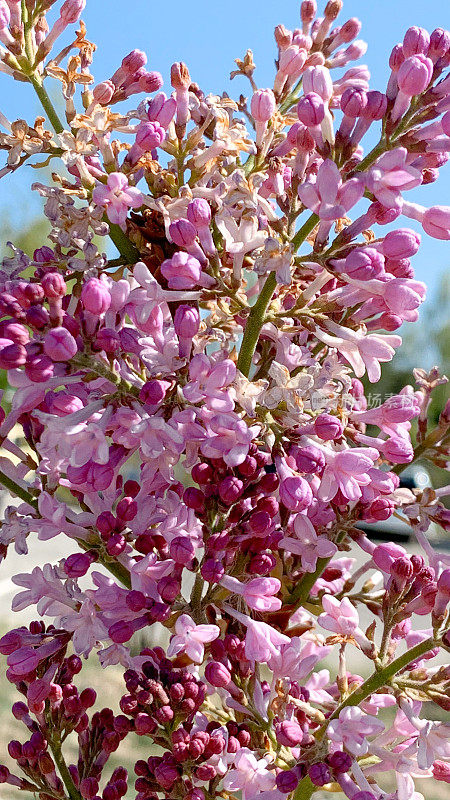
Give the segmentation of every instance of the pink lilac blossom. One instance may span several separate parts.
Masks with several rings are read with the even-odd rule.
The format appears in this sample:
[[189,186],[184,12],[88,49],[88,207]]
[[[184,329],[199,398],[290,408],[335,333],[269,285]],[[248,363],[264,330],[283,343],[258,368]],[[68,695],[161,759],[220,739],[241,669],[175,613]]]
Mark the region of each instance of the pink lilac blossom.
[[[171,64],[169,89],[138,48],[120,57],[111,75],[97,75],[96,47],[82,18],[85,0],[38,3],[0,0],[0,73],[36,91],[44,116],[2,121],[0,179],[23,166],[53,166],[44,183],[32,184],[42,201],[48,238],[28,253],[8,242],[0,266],[0,365],[7,390],[0,395],[0,483],[9,497],[0,527],[0,562],[62,544],[59,561],[21,568],[12,579],[12,610],[34,619],[3,634],[0,647],[6,678],[20,694],[11,711],[26,737],[8,742],[9,766],[0,764],[0,783],[45,800],[171,800],[214,800],[236,792],[245,800],[307,800],[323,789],[353,800],[416,800],[415,779],[450,781],[449,725],[437,719],[449,710],[450,672],[437,656],[450,648],[450,558],[435,542],[449,530],[448,486],[403,485],[402,472],[417,461],[448,467],[450,406],[437,413],[435,401],[447,380],[436,368],[414,370],[414,384],[382,397],[380,372],[402,343],[396,330],[419,319],[427,288],[414,277],[414,258],[422,243],[416,228],[444,243],[450,236],[450,208],[409,201],[406,193],[436,181],[450,156],[450,32],[411,27],[390,53],[388,85],[373,89],[368,66],[356,63],[367,52],[359,20],[340,18],[342,0],[300,1],[300,28],[275,27],[274,78],[261,89],[251,50],[238,59],[231,78],[248,80],[251,94],[205,93],[184,62]],[[101,708],[82,671],[87,657],[119,676],[109,687],[112,708]],[[410,529],[416,548],[372,541],[374,531],[395,519]],[[360,378],[376,384],[367,396]]]

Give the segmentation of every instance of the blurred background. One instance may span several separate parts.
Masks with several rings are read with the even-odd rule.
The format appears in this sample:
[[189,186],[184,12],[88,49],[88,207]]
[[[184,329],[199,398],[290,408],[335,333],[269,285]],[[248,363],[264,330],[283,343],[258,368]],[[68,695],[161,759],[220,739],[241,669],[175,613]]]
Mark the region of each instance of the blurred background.
[[[257,69],[254,78],[261,88],[272,86],[276,51],[272,29],[280,23],[291,29],[300,26],[299,0],[285,0],[275,3],[270,0],[229,0],[225,3],[212,3],[208,0],[196,0],[195,4],[174,0],[169,4],[137,0],[88,0],[83,19],[87,26],[87,38],[98,45],[92,69],[97,83],[109,77],[132,48],[141,48],[148,54],[148,68],[160,71],[164,77],[166,94],[170,94],[170,64],[181,60],[187,63],[193,80],[207,93],[227,92],[231,97],[249,94],[249,83],[241,77],[229,81],[235,58],[242,58],[248,48],[252,49]],[[446,375],[450,373],[450,244],[423,235],[421,249],[413,261],[417,279],[427,282],[428,296],[418,324],[402,327],[403,347],[392,363],[384,365],[381,383],[367,390],[382,398],[397,391],[412,380],[412,368],[418,366],[428,369],[436,363]],[[389,73],[388,60],[390,52],[409,26],[418,25],[429,29],[450,26],[450,0],[346,0],[339,22],[357,15],[364,25],[360,37],[369,43],[368,52],[361,61],[368,65],[372,76],[371,88],[384,90]],[[33,181],[45,181],[49,174],[26,165],[0,182],[0,254],[7,251],[6,242],[11,241],[29,254],[46,242],[47,226],[39,196],[28,189]],[[8,627],[22,624],[32,618],[29,611],[13,616],[9,608],[13,591],[10,576],[67,555],[66,543],[59,537],[49,542],[32,543],[29,557],[25,559],[11,553],[0,568],[1,635]],[[23,117],[31,124],[42,111],[31,87],[1,75],[0,110],[10,121]],[[23,733],[10,715],[11,702],[18,699],[0,671],[0,764],[3,759],[6,741]],[[449,204],[449,167],[443,167],[439,182],[411,191],[408,198],[424,205]],[[108,670],[108,689],[102,688],[103,700],[109,704],[121,685],[120,671]],[[104,682],[94,654],[85,679],[98,689]],[[436,419],[447,391],[443,386],[436,393],[431,413]],[[419,787],[428,797],[445,797],[445,784],[435,784],[432,792],[424,786]],[[443,471],[431,470],[433,479],[438,486],[446,482]],[[130,749],[123,757],[130,762],[140,756]],[[132,748],[148,749],[145,742],[133,740]],[[0,491],[0,504],[2,511],[9,499]],[[416,228],[414,221],[403,220],[399,224]],[[2,786],[2,800],[12,797]],[[129,108],[143,98],[139,97],[127,102]],[[0,169],[5,163],[0,152]],[[71,39],[62,36],[64,45]]]

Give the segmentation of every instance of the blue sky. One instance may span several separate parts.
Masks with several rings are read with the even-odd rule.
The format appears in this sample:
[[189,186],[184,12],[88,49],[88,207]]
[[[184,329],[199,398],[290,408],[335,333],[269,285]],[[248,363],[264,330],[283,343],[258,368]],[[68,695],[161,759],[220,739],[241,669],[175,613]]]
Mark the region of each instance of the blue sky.
[[[147,0],[88,0],[83,18],[87,25],[89,39],[100,45],[95,57],[93,69],[97,82],[112,75],[125,54],[137,46],[148,53],[149,68],[160,71],[166,83],[166,91],[170,91],[169,76],[170,66],[173,61],[183,60],[188,64],[192,78],[207,92],[227,91],[231,95],[248,94],[249,85],[242,77],[230,82],[229,75],[234,66],[234,58],[243,56],[247,48],[252,48],[257,68],[255,79],[260,87],[272,86],[275,51],[272,29],[281,22],[291,29],[299,26],[299,1],[287,0],[277,3],[270,0],[230,0],[226,2],[173,0],[169,4]],[[392,46],[402,39],[404,31],[412,24],[420,25],[429,29],[450,26],[450,0],[346,0],[340,21],[357,15],[364,25],[360,36],[369,43],[368,53],[361,61],[369,65],[372,76],[371,87],[384,90],[389,72],[387,61]],[[27,186],[34,180],[39,180],[39,172],[26,168],[3,180],[0,185],[0,213],[8,215],[14,224],[23,224],[39,212],[39,199],[30,200]],[[417,277],[435,288],[441,275],[450,265],[450,243],[436,241],[424,236],[421,251],[413,260]],[[0,110],[10,119],[26,116],[29,122],[40,110],[31,87],[1,75]],[[450,204],[450,165],[442,170],[439,182],[409,193],[408,198],[427,205]],[[19,199],[11,210],[11,192]],[[404,220],[401,224],[414,226],[410,221]]]

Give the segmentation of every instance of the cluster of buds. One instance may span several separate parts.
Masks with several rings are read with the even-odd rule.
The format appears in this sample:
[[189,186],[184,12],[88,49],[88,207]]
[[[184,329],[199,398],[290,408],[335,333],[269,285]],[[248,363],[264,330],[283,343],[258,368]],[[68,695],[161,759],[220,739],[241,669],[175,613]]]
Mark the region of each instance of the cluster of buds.
[[[76,654],[66,655],[69,639],[66,633],[50,626],[47,630],[42,622],[32,622],[28,628],[15,629],[4,635],[0,641],[0,652],[7,657],[7,677],[25,697],[25,701],[15,702],[12,708],[13,717],[29,729],[30,739],[22,743],[14,739],[8,743],[8,752],[27,779],[12,775],[6,766],[0,766],[0,781],[37,794],[41,800],[65,798],[68,787],[79,791],[82,798],[92,800],[98,797],[99,785],[103,770],[109,758],[132,728],[128,719],[123,715],[115,716],[109,707],[94,713],[90,720],[87,711],[96,704],[96,692],[90,686],[79,692],[72,680],[82,670],[82,661]],[[117,800],[125,795],[127,788],[127,771],[119,767],[106,782],[101,796],[101,800]],[[61,744],[71,732],[78,735],[79,756],[77,763],[66,766],[61,751]],[[63,763],[63,782],[57,773]]]
[[[14,576],[14,611],[34,607],[47,620],[8,632],[0,641],[7,677],[24,697],[12,711],[29,729],[29,742],[9,744],[22,778],[0,766],[0,781],[35,793],[42,800],[118,800],[126,795],[133,763],[103,770],[126,737],[149,749],[134,765],[136,800],[212,800],[239,792],[244,800],[307,800],[318,787],[343,792],[349,800],[414,799],[414,777],[450,781],[450,726],[433,718],[432,703],[448,710],[449,671],[433,660],[449,647],[450,560],[426,536],[431,524],[449,530],[448,487],[407,489],[400,474],[419,458],[446,467],[450,458],[448,403],[432,427],[428,413],[434,390],[448,380],[436,369],[414,371],[415,382],[371,408],[362,378],[374,384],[401,344],[398,328],[416,321],[427,290],[412,266],[424,234],[450,240],[450,206],[425,207],[406,199],[407,191],[433,182],[450,156],[450,32],[410,27],[389,58],[391,72],[385,91],[370,89],[368,67],[356,63],[366,52],[357,18],[338,23],[342,0],[329,0],[320,18],[314,0],[300,3],[300,28],[276,27],[276,69],[272,86],[259,87],[250,50],[232,74],[250,80],[251,98],[204,94],[181,61],[171,65],[169,95],[158,72],[147,72],[145,52],[133,50],[109,79],[98,81],[92,71],[94,48],[80,19],[85,0],[65,0],[52,27],[45,16],[57,3],[0,0],[1,70],[33,86],[46,114],[33,124],[3,120],[0,147],[8,153],[2,175],[44,155],[62,164],[49,186],[36,183],[50,227],[49,241],[29,255],[14,247],[0,265],[0,362],[13,397],[0,412],[0,483],[13,495],[0,530],[0,559],[12,548],[26,556],[29,540],[70,539],[64,559]],[[73,684],[83,660],[95,651],[103,668],[123,667],[126,688],[117,716],[111,708],[94,711],[96,691]],[[395,515],[410,527],[421,553],[370,541],[371,527]],[[51,78],[61,82],[66,119],[61,120],[43,84]],[[112,106],[139,93],[149,94],[136,107],[118,114]],[[96,243],[109,235],[119,254],[110,260]],[[68,764],[64,741],[78,736],[78,758]],[[79,22],[76,38],[56,54],[54,46]],[[398,788],[387,791],[377,775],[388,772]],[[136,655],[136,634],[145,637],[149,647]],[[380,137],[371,150],[364,145],[377,129]],[[336,658],[328,669],[322,662],[334,650]]]

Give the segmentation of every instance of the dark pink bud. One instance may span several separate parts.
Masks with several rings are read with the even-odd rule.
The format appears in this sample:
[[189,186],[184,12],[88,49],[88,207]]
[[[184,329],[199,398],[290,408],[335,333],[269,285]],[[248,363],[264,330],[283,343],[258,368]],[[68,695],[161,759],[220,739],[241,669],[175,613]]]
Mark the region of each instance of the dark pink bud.
[[169,550],[171,558],[178,564],[185,566],[189,566],[192,562],[195,555],[195,549],[193,544],[187,536],[177,536],[171,541]]
[[213,780],[216,776],[216,771],[215,767],[210,764],[205,764],[200,765],[196,770],[195,773],[196,778],[202,781],[208,781]]
[[323,786],[330,782],[332,779],[331,773],[326,763],[324,762],[318,762],[318,763],[311,765],[308,771],[308,774],[311,781],[315,786]]
[[431,34],[430,39],[430,43],[427,55],[433,62],[435,62],[446,54],[450,49],[450,32],[441,28],[436,28]]
[[384,256],[389,259],[399,259],[408,258],[414,255],[418,250],[420,246],[421,238],[419,234],[411,229],[404,228],[391,231],[386,234],[382,243],[382,248]]
[[192,225],[197,229],[208,227],[211,221],[211,210],[207,201],[202,198],[194,198],[189,204],[187,210],[187,218]]
[[11,340],[13,343],[18,344],[25,345],[29,342],[30,338],[28,330],[20,323],[16,322],[13,320],[2,320],[0,323],[0,338]]
[[272,89],[260,89],[253,94],[251,102],[251,114],[256,122],[268,122],[272,116],[276,108],[276,101]]
[[[72,24],[78,21],[86,4],[86,0],[65,0],[60,10],[60,17],[65,25]],[[91,798],[87,799],[91,800]]]
[[160,146],[164,141],[166,137],[166,131],[157,121],[141,122],[136,133],[136,143],[141,150],[145,152],[148,152]]
[[37,383],[44,382],[51,378],[54,372],[54,363],[47,355],[41,354],[43,355],[38,355],[28,358],[25,367],[25,373],[30,380]]
[[96,701],[97,694],[93,688],[87,687],[81,692],[80,697],[80,702],[82,707],[86,710],[89,708],[93,707]]
[[306,23],[310,23],[314,18],[317,11],[317,5],[316,0],[302,0],[300,8],[300,13],[302,22]]
[[121,644],[130,640],[134,632],[134,628],[131,622],[123,620],[115,623],[109,628],[108,633],[109,637],[114,643]]
[[314,92],[309,92],[302,97],[297,105],[297,114],[300,121],[302,123],[307,127],[314,127],[321,124],[325,115],[325,106],[322,97],[318,94]]
[[187,290],[191,289],[198,284],[201,274],[201,266],[199,261],[193,256],[185,252],[176,252],[172,258],[164,261],[161,266],[161,273],[167,281],[170,289],[179,290]]
[[182,339],[190,339],[197,334],[200,326],[200,316],[198,311],[196,308],[186,305],[181,305],[177,307],[174,316],[174,326],[176,334]]
[[329,441],[337,439],[341,437],[343,432],[343,426],[340,420],[336,417],[329,414],[321,414],[314,420],[314,431],[319,438],[325,441]]
[[75,553],[67,558],[64,563],[64,572],[71,578],[78,578],[83,576],[87,573],[92,562],[91,557],[86,553]]
[[322,470],[325,465],[325,458],[322,452],[319,448],[312,446],[308,446],[300,448],[296,448],[294,453],[290,453],[294,456],[298,470],[306,474],[313,474]]
[[121,65],[126,72],[133,74],[146,65],[147,61],[146,53],[138,49],[135,49],[122,59]]
[[144,70],[139,76],[138,82],[140,91],[150,94],[157,91],[162,87],[163,83],[163,79],[160,73],[156,71],[149,72]]
[[279,488],[280,500],[288,509],[298,511],[304,510],[310,506],[313,500],[311,487],[305,479],[299,476],[290,476],[282,480]]
[[49,263],[55,259],[55,253],[51,248],[46,246],[42,246],[41,248],[35,249],[33,256],[35,262],[39,264]]
[[239,479],[233,476],[227,476],[219,483],[218,488],[220,499],[227,505],[231,505],[237,501],[241,495],[243,490],[243,482]]
[[209,583],[218,583],[223,577],[225,573],[224,567],[222,563],[211,558],[208,558],[203,564],[201,568],[201,573],[203,578]]
[[298,722],[292,720],[290,721],[286,720],[274,726],[277,740],[281,745],[288,747],[295,747],[300,744],[303,738],[303,732]]
[[187,506],[192,509],[196,511],[200,512],[204,510],[205,501],[205,497],[204,493],[200,490],[194,487],[188,487],[185,491],[183,495],[183,499]]
[[93,800],[97,794],[99,790],[99,785],[97,779],[91,778],[83,778],[80,783],[80,793],[82,797],[86,800]]
[[83,286],[81,293],[81,300],[84,308],[91,313],[95,315],[99,315],[105,313],[109,308],[111,304],[111,295],[106,284],[98,278],[90,278]]
[[178,596],[181,589],[181,585],[179,580],[172,576],[168,575],[160,579],[157,584],[158,591],[162,600],[166,603],[172,603]]
[[[24,365],[27,359],[27,352],[24,346],[20,344],[13,343],[5,346],[0,350],[0,368],[5,370],[14,369]],[[7,339],[2,341],[8,341]]]
[[358,280],[370,280],[378,278],[384,273],[384,260],[383,255],[373,248],[367,247],[365,248],[357,248],[351,251],[346,258],[344,270],[349,276]]
[[40,306],[31,306],[26,312],[25,318],[28,325],[33,328],[37,330],[41,330],[49,324],[50,318],[47,310]]
[[247,568],[248,574],[261,575],[268,575],[275,566],[276,562],[275,556],[270,553],[259,553],[252,558]]
[[66,284],[62,275],[56,272],[49,272],[44,275],[42,279],[42,287],[47,298],[51,300],[61,298],[66,294],[67,289]]
[[161,762],[154,768],[154,776],[157,782],[166,790],[170,790],[179,777],[179,773],[177,767],[173,764],[166,762]]
[[421,53],[422,54],[427,56],[430,42],[430,34],[423,28],[412,26],[406,32],[403,41],[403,51],[405,58]]
[[395,464],[399,464],[408,463],[412,461],[414,457],[414,450],[410,441],[401,437],[389,437],[384,443],[381,448],[383,454],[385,458]]
[[135,725],[135,729],[136,733],[140,736],[146,735],[154,733],[157,728],[157,724],[152,718],[152,717],[145,713],[139,713],[134,719]]
[[294,791],[297,787],[301,776],[298,769],[294,768],[289,770],[283,770],[278,773],[276,777],[276,785],[279,791],[285,794],[289,794]]
[[390,500],[384,497],[380,497],[373,501],[368,510],[368,517],[375,520],[380,521],[388,519],[392,514],[395,508],[395,504]]
[[110,80],[106,80],[96,85],[93,89],[93,97],[96,103],[98,103],[101,105],[107,105],[111,100],[113,96],[115,90],[115,86]]
[[361,115],[367,104],[367,95],[364,90],[351,87],[348,87],[343,93],[341,99],[341,111],[347,116],[351,118],[355,118]]
[[211,685],[218,688],[226,688],[231,681],[231,676],[230,672],[224,664],[216,661],[212,661],[207,664],[205,670],[205,676]]
[[343,751],[336,751],[327,757],[327,762],[334,773],[338,775],[349,771],[352,765],[352,760],[351,756]]
[[136,516],[138,508],[136,501],[129,497],[125,497],[117,503],[116,511],[117,517],[124,522],[128,522],[132,520]]
[[249,526],[252,533],[257,536],[262,536],[268,531],[272,524],[272,519],[270,515],[265,511],[256,511],[250,515],[248,522]]
[[44,350],[46,355],[54,361],[68,361],[77,353],[78,347],[75,339],[65,327],[56,327],[47,332],[44,339]]
[[113,354],[121,349],[121,345],[120,338],[117,332],[109,328],[104,328],[97,333],[95,340],[95,349],[102,350],[108,354]]
[[433,70],[433,62],[422,54],[418,54],[408,58],[400,65],[397,75],[397,80],[400,90],[408,97],[412,97],[422,93],[429,84]]
[[175,245],[186,248],[191,246],[195,241],[197,235],[197,231],[193,224],[187,219],[180,219],[171,223],[169,227],[169,235]]
[[167,391],[171,384],[167,381],[154,379],[144,384],[140,391],[139,398],[144,404],[155,406],[162,402],[164,399]]
[[8,656],[7,661],[8,666],[14,675],[19,677],[23,677],[34,671],[40,663],[40,658],[36,651],[29,647],[20,647]]

